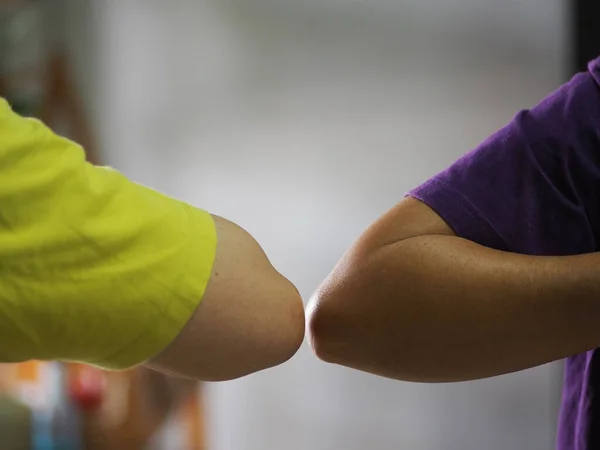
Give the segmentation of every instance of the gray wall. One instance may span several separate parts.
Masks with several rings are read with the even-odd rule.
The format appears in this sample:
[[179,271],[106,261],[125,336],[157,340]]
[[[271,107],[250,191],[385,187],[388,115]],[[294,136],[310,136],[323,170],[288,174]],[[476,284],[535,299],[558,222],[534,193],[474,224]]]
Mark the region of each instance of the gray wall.
[[[94,36],[94,84],[86,90],[109,162],[136,179],[183,198],[242,224],[260,241],[276,266],[295,282],[307,298],[362,229],[401,198],[404,192],[444,167],[510,119],[518,109],[532,105],[560,83],[564,57],[561,1],[536,0],[503,2],[466,0],[419,2],[312,0],[183,0],[161,1],[108,0],[91,4],[85,16],[95,24],[88,29]],[[403,448],[414,450],[547,450],[553,444],[558,368],[547,367],[491,380],[456,385],[424,386],[389,381],[317,362],[305,346],[290,363],[265,373],[209,388],[210,450],[383,450]]]

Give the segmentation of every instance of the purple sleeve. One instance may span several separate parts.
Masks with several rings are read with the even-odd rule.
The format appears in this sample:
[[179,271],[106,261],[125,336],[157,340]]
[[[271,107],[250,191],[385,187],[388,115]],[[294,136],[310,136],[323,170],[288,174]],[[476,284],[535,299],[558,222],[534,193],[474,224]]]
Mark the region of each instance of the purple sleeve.
[[596,251],[600,228],[600,91],[600,59],[589,64],[590,71],[576,76],[533,109],[520,112],[511,123],[490,137],[477,148],[460,159],[449,168],[408,193],[427,204],[449,223],[458,235],[486,246],[513,252],[538,255],[562,255],[586,253]]

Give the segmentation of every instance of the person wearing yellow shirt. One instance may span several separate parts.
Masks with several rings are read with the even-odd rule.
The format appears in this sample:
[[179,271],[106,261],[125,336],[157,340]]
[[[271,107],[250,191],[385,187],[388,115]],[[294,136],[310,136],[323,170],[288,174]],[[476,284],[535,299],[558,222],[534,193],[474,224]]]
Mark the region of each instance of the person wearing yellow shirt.
[[304,339],[304,315],[302,302],[296,288],[273,268],[260,246],[247,232],[231,222],[133,182],[111,168],[94,166],[86,161],[82,147],[54,133],[40,121],[15,114],[5,100],[0,100],[0,362],[19,362],[31,359],[77,361],[116,371],[142,365],[174,375],[215,382],[236,378],[283,363],[294,354]]

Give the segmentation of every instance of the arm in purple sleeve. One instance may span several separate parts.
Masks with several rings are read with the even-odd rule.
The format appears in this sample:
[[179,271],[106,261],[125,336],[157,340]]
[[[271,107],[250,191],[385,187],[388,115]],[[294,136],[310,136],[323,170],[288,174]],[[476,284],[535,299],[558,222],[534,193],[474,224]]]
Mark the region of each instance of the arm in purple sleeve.
[[513,372],[563,358],[600,346],[600,254],[596,253],[600,214],[600,97],[597,80],[599,69],[594,61],[588,73],[578,75],[532,110],[522,112],[509,124],[455,164],[410,193],[407,198],[372,225],[349,250],[314,295],[309,306],[309,331],[314,351],[322,360],[396,379],[427,382],[463,381]]

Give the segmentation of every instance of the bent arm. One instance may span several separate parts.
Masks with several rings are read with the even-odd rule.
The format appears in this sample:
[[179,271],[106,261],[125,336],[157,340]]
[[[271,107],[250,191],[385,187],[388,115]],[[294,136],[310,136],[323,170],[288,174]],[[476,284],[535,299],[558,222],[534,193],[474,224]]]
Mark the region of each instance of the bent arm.
[[230,222],[131,181],[114,170],[90,165],[79,146],[53,133],[39,121],[21,118],[0,98],[0,235],[0,362],[16,362],[31,359],[74,361],[120,370],[146,363],[155,369],[201,380],[226,380],[280,364],[293,355],[304,338],[304,308],[297,290],[273,268],[258,244],[247,232]]
[[600,313],[600,254],[560,257],[541,257],[521,255],[493,250],[455,236],[450,227],[426,205],[412,198],[407,198],[371,227],[344,257],[312,298],[309,308],[309,325],[312,344],[318,356],[324,360],[395,379],[425,382],[446,382],[478,379],[526,369],[588,350],[600,346],[600,329],[596,323]]

